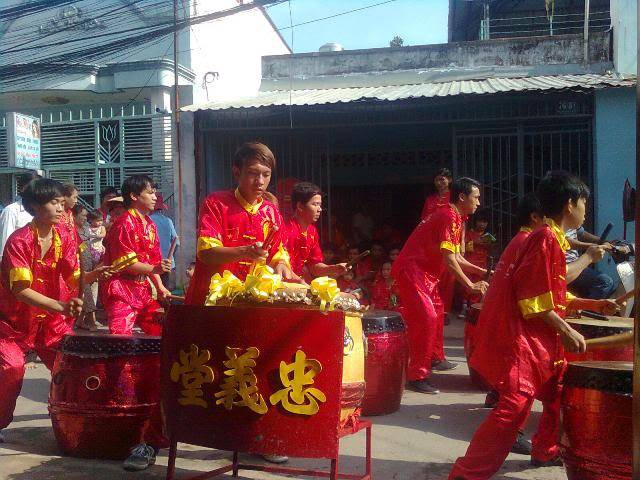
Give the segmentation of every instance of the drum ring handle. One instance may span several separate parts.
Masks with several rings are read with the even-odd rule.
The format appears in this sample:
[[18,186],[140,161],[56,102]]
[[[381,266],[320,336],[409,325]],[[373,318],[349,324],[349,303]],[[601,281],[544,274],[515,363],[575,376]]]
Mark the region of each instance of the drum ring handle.
[[[88,390],[93,391],[97,390],[100,386],[101,385],[101,381],[99,377],[95,375],[91,376],[89,376],[85,381],[85,386]],[[95,387],[90,386],[89,381],[94,380],[97,382],[95,386]]]

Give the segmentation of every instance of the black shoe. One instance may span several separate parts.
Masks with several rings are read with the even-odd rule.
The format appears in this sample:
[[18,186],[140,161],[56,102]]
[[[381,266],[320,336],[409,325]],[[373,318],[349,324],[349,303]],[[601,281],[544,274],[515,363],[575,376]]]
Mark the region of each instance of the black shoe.
[[150,466],[155,464],[156,460],[156,449],[153,447],[144,443],[142,443],[137,445],[131,450],[130,455],[123,463],[123,468],[128,471],[139,471],[144,470]]
[[542,467],[563,466],[563,464],[562,460],[560,456],[558,456],[546,461],[537,460],[532,457],[530,463],[533,467],[539,468]]
[[432,363],[432,370],[437,371],[446,371],[455,369],[460,365],[458,364],[445,359],[438,362]]
[[422,379],[424,380],[411,381],[407,384],[410,389],[421,393],[432,394],[436,394],[440,393],[439,389],[432,385],[427,379]]
[[491,391],[487,393],[484,404],[485,409],[486,408],[494,408],[497,404],[499,400],[499,394],[496,390],[491,390]]
[[530,441],[525,438],[523,432],[519,432],[516,440],[512,446],[509,452],[526,455],[531,455],[532,449],[532,445]]

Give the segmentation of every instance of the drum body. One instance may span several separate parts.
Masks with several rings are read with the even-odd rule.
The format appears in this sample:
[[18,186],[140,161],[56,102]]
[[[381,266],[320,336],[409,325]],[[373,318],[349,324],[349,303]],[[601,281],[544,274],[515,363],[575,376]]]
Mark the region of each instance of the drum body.
[[362,319],[361,314],[346,312],[345,317],[344,350],[342,387],[341,400],[341,423],[345,424],[351,419],[356,411],[360,406],[364,395],[365,389],[364,365],[365,361],[365,350],[363,338]]
[[587,361],[570,363],[565,377],[562,401],[562,419],[561,452],[569,480],[620,480],[632,478],[632,376],[633,364],[626,362],[604,362]]
[[362,415],[381,415],[393,413],[399,409],[406,379],[406,374],[408,359],[408,341],[405,326],[402,317],[397,311],[366,311],[362,320],[364,332],[367,339],[367,355],[365,361],[365,377],[366,387],[362,407]]
[[61,450],[68,455],[87,458],[123,459],[127,457],[132,446],[139,443],[153,416],[158,415],[160,395],[160,337],[97,334],[66,335],[56,357],[52,373],[52,380],[49,401],[49,410],[56,439]]
[[[587,339],[596,338],[612,335],[620,334],[633,331],[633,319],[624,317],[609,317],[610,321],[597,320],[584,317],[577,319],[566,319],[567,322]],[[587,350],[585,353],[580,354],[570,353],[566,353],[567,361],[616,361],[633,362],[633,344],[625,346],[621,346],[613,348]]]

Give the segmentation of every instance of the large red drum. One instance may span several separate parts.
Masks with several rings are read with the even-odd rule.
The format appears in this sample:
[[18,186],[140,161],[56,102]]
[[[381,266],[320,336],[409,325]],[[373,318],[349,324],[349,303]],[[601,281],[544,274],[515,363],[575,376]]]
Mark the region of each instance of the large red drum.
[[562,431],[560,448],[567,474],[569,480],[632,480],[632,388],[633,364],[628,362],[604,362],[586,361],[570,363],[564,379],[564,386],[562,398]]
[[366,337],[368,346],[368,354],[365,360],[365,380],[366,386],[362,406],[362,414],[367,415],[381,415],[393,413],[399,409],[406,379],[406,373],[408,358],[408,342],[405,326],[402,317],[398,312],[390,311],[375,310],[364,313],[362,321],[364,333]]
[[[625,333],[633,331],[633,318],[611,316],[607,321],[592,319],[587,317],[573,318],[566,319],[567,322],[587,339],[597,338],[612,335]],[[633,362],[633,344],[612,348],[587,350],[585,353],[578,354],[566,352],[566,357],[568,361],[616,361]]]
[[153,417],[159,415],[160,385],[160,337],[140,335],[86,334],[66,335],[54,363],[49,401],[49,410],[57,443],[64,454],[86,458],[126,459],[131,447],[140,442]]

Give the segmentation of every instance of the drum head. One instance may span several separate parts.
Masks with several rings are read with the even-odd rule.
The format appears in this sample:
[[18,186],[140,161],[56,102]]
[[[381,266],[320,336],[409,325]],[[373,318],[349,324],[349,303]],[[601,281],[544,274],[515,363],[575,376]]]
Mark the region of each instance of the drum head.
[[585,361],[583,362],[571,362],[569,365],[563,381],[565,387],[575,387],[596,390],[611,393],[631,396],[633,391],[632,387],[633,383],[633,364],[629,362],[613,361]]
[[363,313],[362,323],[365,334],[378,334],[391,332],[404,331],[405,327],[404,322],[400,313],[394,311],[376,310],[370,310]]
[[570,325],[587,339],[619,334],[633,331],[633,319],[624,317],[608,317],[609,321],[598,320],[584,317],[578,318],[567,318],[566,320]]
[[61,344],[60,348],[63,353],[73,355],[85,357],[108,357],[126,355],[159,354],[161,346],[161,337],[144,335],[117,335],[105,333],[79,333],[65,336]]

